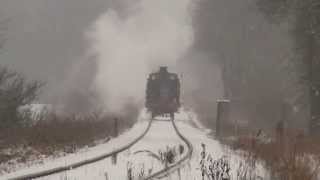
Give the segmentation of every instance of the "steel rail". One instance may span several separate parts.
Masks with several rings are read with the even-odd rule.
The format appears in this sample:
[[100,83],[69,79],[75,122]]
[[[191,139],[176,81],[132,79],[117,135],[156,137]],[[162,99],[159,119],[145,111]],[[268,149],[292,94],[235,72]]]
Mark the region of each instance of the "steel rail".
[[54,168],[37,172],[10,178],[7,180],[27,180],[32,179],[39,178],[55,174],[74,169],[90,164],[94,163],[101,160],[108,158],[114,155],[122,152],[128,149],[140,141],[147,133],[150,130],[151,126],[153,120],[151,119],[149,122],[147,127],[145,131],[138,137],[130,143],[118,149],[111,152],[107,153],[88,159],[82,161],[67,165]]
[[186,144],[188,148],[188,152],[187,153],[184,157],[174,164],[167,167],[145,178],[144,179],[144,180],[161,179],[168,176],[170,173],[174,172],[182,167],[186,163],[191,159],[193,151],[193,147],[190,141],[185,137],[181,134],[177,126],[176,125],[174,120],[172,120],[172,123],[175,130],[177,134],[184,142]]

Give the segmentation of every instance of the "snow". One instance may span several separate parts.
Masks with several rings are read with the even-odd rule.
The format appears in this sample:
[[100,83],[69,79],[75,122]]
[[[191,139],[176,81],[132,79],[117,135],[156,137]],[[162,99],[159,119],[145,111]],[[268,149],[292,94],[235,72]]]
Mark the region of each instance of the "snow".
[[[206,145],[206,152],[209,153],[213,160],[217,160],[221,158],[225,158],[229,161],[231,170],[231,179],[237,179],[237,171],[239,170],[240,164],[243,164],[245,159],[237,153],[231,150],[227,147],[221,144],[211,135],[212,133],[199,122],[197,118],[189,118],[192,117],[197,117],[191,112],[192,115],[187,118],[179,116],[176,117],[178,121],[177,125],[180,131],[186,138],[190,140],[193,146],[194,150],[192,158],[189,166],[182,169],[182,178],[180,179],[187,180],[200,180],[202,179],[201,175],[200,164],[201,157],[200,156],[202,149],[201,145],[202,143]],[[254,170],[257,177],[261,177],[264,179],[268,179],[268,172],[263,168],[262,164],[258,163],[256,168]],[[199,127],[193,127],[189,124],[199,124]],[[177,176],[173,179],[178,179]]]
[[[112,158],[108,158],[95,163],[61,173],[37,179],[46,180],[66,179],[71,180],[86,180],[90,179],[97,180],[114,180],[127,179],[127,168],[132,167],[133,176],[137,177],[143,169],[146,176],[160,170],[165,167],[161,162],[145,153],[135,153],[135,152],[147,150],[157,154],[161,151],[163,152],[169,148],[176,148],[180,145],[184,145],[185,149],[187,148],[183,141],[179,138],[174,129],[172,123],[165,118],[156,118],[147,134],[136,144],[128,150],[117,155],[117,162],[115,166],[112,162]],[[213,159],[226,158],[230,162],[232,179],[236,179],[236,174],[240,164],[244,161],[243,157],[222,145],[210,135],[210,131],[201,124],[198,120],[196,114],[191,111],[187,112],[183,110],[176,116],[176,124],[180,132],[190,141],[193,146],[193,155],[189,163],[180,169],[180,174],[175,172],[167,176],[165,179],[169,179],[198,180],[202,179],[200,169],[199,163],[201,159],[200,154],[202,149],[201,144],[205,144],[207,152],[210,153]],[[85,152],[79,152],[75,154],[48,162],[41,166],[37,166],[29,168],[0,177],[0,179],[6,179],[25,174],[67,165],[78,161],[94,157],[101,154],[112,151],[130,142],[140,135],[147,127],[149,119],[146,113],[142,113],[138,122],[133,128],[108,142],[89,149]],[[268,179],[268,173],[259,163],[254,173],[264,179]],[[185,156],[187,150],[181,155],[177,155],[177,160]]]
[[107,143],[106,144],[102,144],[92,148],[63,157],[53,160],[46,162],[45,161],[43,165],[38,165],[5,175],[1,177],[0,176],[0,180],[4,179],[8,179],[24,175],[56,168],[58,167],[65,166],[69,164],[72,164],[80,161],[98,156],[107,152],[110,152],[121,146],[125,145],[129,142],[131,142],[140,135],[141,135],[143,131],[147,128],[148,124],[148,122],[144,120],[144,117],[142,117],[140,122],[133,127],[133,128],[128,131],[123,133],[118,138],[112,139]]

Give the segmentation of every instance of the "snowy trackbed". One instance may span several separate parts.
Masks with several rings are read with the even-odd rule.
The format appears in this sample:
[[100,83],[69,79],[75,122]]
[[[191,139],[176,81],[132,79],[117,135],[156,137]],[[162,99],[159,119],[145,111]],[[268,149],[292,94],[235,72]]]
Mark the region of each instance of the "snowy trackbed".
[[[8,178],[8,180],[20,180],[40,178],[46,177],[51,175],[63,173],[68,171],[74,169],[98,162],[99,161],[112,157],[113,155],[121,153],[127,150],[142,140],[149,131],[151,127],[154,120],[150,120],[147,126],[141,135],[135,139],[131,142],[117,149],[107,153],[103,154],[78,162],[49,169],[26,174],[12,177]],[[184,156],[180,160],[173,164],[150,175],[143,180],[161,179],[166,177],[180,168],[190,161],[193,151],[193,147],[190,141],[181,134],[174,120],[171,120],[174,130],[174,131],[178,136],[178,138],[182,140],[185,144],[188,150]]]
[[29,174],[19,176],[10,178],[7,180],[22,180],[39,178],[47,176],[54,174],[60,173],[66,171],[84,166],[104,159],[109,158],[116,154],[120,153],[128,149],[140,141],[148,132],[151,126],[152,122],[152,121],[153,120],[149,121],[148,125],[145,131],[138,137],[130,143],[118,149],[108,153],[88,159],[78,162],[68,165],[55,168],[47,170],[37,172]]
[[179,137],[184,141],[188,148],[188,150],[187,154],[176,163],[149,176],[150,177],[145,178],[145,180],[159,179],[167,177],[169,174],[177,170],[178,169],[190,160],[192,156],[193,151],[193,147],[190,141],[181,134],[176,125],[174,121],[172,119],[172,122],[174,129]]

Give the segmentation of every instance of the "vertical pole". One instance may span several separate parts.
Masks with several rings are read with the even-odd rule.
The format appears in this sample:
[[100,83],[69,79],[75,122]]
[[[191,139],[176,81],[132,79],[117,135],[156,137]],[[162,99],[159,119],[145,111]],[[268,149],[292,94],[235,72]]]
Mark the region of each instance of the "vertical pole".
[[107,172],[105,172],[104,176],[105,174],[105,180],[109,180],[109,176]]
[[286,151],[286,144],[287,146],[286,139],[286,131],[287,121],[286,123],[287,117],[287,104],[284,102],[283,101],[281,108],[281,116],[279,121],[276,125],[276,137],[278,145],[281,151],[281,153],[285,153]]
[[216,135],[218,138],[222,137],[223,133],[223,128],[225,123],[229,121],[229,107],[230,101],[228,100],[218,100],[217,103],[217,111],[216,128]]
[[318,64],[316,63],[317,53],[317,47],[316,38],[311,33],[308,37],[308,50],[306,58],[306,60],[309,60],[309,89],[309,107],[310,111],[309,124],[309,134],[313,136],[319,136],[320,122],[319,103],[320,99],[319,98],[319,94],[318,90],[319,90],[318,78],[319,76],[318,71],[316,71]]
[[281,149],[282,152],[284,152],[284,124],[282,120],[280,120],[277,124],[276,128],[276,132],[278,145]]
[[113,165],[116,165],[117,163],[117,153],[114,153],[112,156],[111,160]]
[[179,167],[178,172],[178,176],[179,180],[181,180],[181,169]]
[[282,120],[283,122],[282,121],[283,127],[282,137],[283,149],[285,153],[288,149],[288,144],[289,146],[288,141],[289,143],[288,131],[290,128],[290,123],[289,121],[291,116],[290,115],[291,109],[290,104],[289,104],[285,102],[283,104]]
[[237,138],[239,136],[238,129],[238,122],[236,119],[234,122],[234,134]]
[[117,137],[118,135],[118,118],[114,118],[114,136]]
[[217,105],[217,111],[216,126],[216,135],[219,139],[221,135],[221,104],[218,100]]
[[290,107],[290,105],[288,103],[284,102],[282,108],[282,119],[281,119],[283,122],[284,127],[284,131],[289,128],[289,124],[290,125],[288,121],[289,121]]
[[[118,118],[114,118],[114,137],[117,137],[118,135]],[[112,155],[112,164],[115,165],[117,164],[117,154],[116,153]]]
[[314,45],[313,42],[313,38],[309,36],[309,50],[310,52],[308,53],[309,57],[308,56],[309,60],[309,105],[310,116],[309,114],[310,122],[309,133],[312,135],[314,135],[314,128],[315,130],[314,123],[314,107],[313,90],[313,52],[314,54],[313,49]]

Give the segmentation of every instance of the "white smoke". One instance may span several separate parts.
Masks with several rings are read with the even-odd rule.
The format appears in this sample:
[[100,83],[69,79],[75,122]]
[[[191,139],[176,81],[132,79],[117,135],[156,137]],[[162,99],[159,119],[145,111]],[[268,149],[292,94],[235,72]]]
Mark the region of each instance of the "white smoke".
[[161,65],[165,65],[169,66],[169,70],[175,69],[177,61],[185,54],[193,42],[193,31],[191,19],[191,12],[192,0],[139,0],[127,5],[127,14],[124,18],[117,10],[109,10],[98,19],[89,33],[89,38],[92,44],[91,52],[98,56],[98,68],[96,77],[94,82],[109,111],[114,111],[119,112],[128,103],[142,103],[144,99],[146,79],[151,70],[155,70]]

